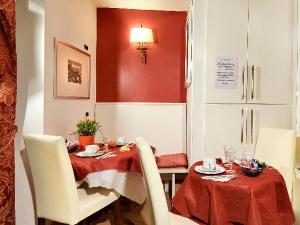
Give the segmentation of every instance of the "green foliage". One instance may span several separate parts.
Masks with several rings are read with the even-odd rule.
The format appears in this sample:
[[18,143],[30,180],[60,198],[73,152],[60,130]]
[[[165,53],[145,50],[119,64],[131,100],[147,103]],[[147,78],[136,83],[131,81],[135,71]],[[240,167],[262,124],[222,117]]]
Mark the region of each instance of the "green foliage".
[[80,120],[76,125],[76,129],[75,133],[81,136],[94,136],[101,127],[100,123],[95,120],[85,119],[84,120]]

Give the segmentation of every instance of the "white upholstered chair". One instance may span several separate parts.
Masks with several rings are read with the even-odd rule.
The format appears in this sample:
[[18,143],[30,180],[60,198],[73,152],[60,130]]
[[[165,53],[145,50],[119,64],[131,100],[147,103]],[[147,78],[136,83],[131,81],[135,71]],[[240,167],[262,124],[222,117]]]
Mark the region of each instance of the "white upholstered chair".
[[[300,223],[300,200],[299,202],[300,196],[300,171],[296,169],[295,170],[294,180],[293,187],[293,200],[292,198],[293,207],[296,218],[296,224],[299,225]],[[300,166],[300,139],[299,135],[297,135],[296,140],[296,168],[299,168]]]
[[168,208],[163,186],[157,166],[155,161],[154,156],[150,147],[141,136],[136,139],[137,147],[142,167],[145,179],[146,187],[148,192],[148,196],[152,210],[151,224],[156,225],[195,225],[197,224],[187,218],[179,216],[168,211]]
[[272,166],[278,170],[283,176],[285,180],[289,194],[290,198],[292,199],[293,180],[294,174],[295,160],[296,138],[295,131],[286,129],[261,128],[259,130],[255,148],[255,154],[256,158],[267,163],[268,165]]
[[93,188],[89,189],[79,188],[77,189],[71,164],[64,141],[63,137],[45,135],[27,134],[24,138],[32,174],[35,193],[37,212],[38,218],[42,218],[67,224],[74,225],[96,212],[110,204],[119,198],[119,196],[116,192],[102,188]]

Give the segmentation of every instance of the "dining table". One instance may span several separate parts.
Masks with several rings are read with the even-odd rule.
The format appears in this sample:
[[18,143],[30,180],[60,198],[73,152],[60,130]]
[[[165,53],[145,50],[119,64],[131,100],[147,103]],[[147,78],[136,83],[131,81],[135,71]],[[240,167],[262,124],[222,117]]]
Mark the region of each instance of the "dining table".
[[[295,217],[284,179],[277,170],[270,166],[266,167],[258,177],[249,177],[244,174],[239,166],[234,163],[233,168],[237,177],[226,182],[221,182],[208,179],[204,179],[206,175],[196,172],[195,167],[204,164],[200,161],[195,163],[190,169],[188,174],[182,185],[176,193],[172,201],[172,211],[183,216],[187,217],[200,224],[221,225],[227,225],[231,224],[242,225],[291,225],[295,223]],[[217,163],[222,166],[221,161]]]
[[[79,147],[75,152],[69,153],[69,155],[73,169],[76,181],[79,185],[86,182],[90,188],[97,187],[102,187],[115,190],[121,195],[139,204],[145,203],[146,195],[146,190],[144,185],[144,181],[141,169],[136,145],[134,144],[129,145],[131,150],[123,152],[120,146],[105,148],[104,144],[99,144],[100,151],[104,151],[113,153],[112,157],[79,157],[78,153],[85,150],[83,147]],[[154,153],[156,148],[151,147]]]

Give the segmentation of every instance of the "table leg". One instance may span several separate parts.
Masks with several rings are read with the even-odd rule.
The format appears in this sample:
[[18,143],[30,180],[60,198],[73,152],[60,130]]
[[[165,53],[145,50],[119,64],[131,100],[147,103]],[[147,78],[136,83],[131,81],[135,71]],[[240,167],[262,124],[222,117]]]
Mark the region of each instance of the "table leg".
[[175,190],[176,186],[175,188],[176,182],[175,183],[176,179],[175,173],[173,173],[172,176],[172,190],[171,197],[173,198],[175,194]]
[[165,192],[169,192],[169,181],[164,181]]
[[113,204],[113,210],[115,221],[115,225],[134,225],[134,223],[124,217],[124,216],[120,202],[120,199],[116,200]]

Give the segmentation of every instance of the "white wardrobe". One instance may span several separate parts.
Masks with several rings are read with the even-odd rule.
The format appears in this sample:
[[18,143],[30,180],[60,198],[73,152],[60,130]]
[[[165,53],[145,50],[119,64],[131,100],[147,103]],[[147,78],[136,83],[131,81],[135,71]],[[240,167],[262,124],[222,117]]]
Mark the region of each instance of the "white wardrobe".
[[294,123],[293,118],[293,108],[295,88],[294,79],[296,71],[295,32],[294,26],[295,14],[295,0],[194,0],[190,5],[189,21],[192,21],[193,33],[189,40],[192,46],[193,58],[189,63],[188,67],[192,68],[191,84],[188,89],[188,119],[187,136],[190,162],[192,163],[208,156],[218,157],[223,155],[223,145],[230,144],[239,152],[253,149],[259,127],[292,128]]

